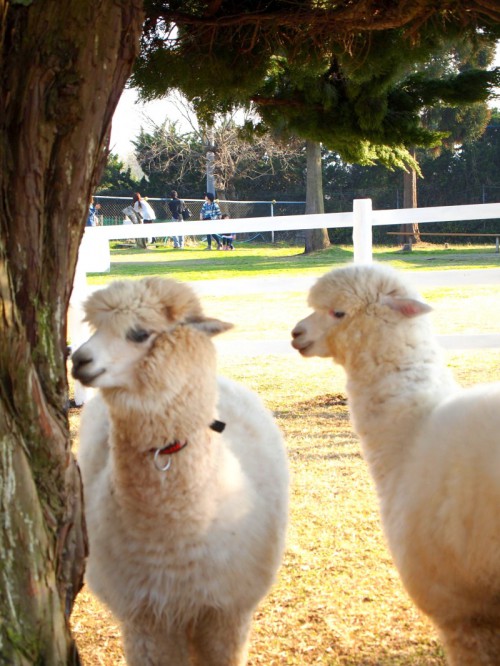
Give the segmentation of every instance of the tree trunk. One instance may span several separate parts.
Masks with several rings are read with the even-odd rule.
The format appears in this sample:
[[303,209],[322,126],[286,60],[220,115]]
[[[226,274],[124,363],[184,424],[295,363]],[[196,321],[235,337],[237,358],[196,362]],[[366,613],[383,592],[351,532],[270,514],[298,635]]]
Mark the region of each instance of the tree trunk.
[[70,449],[67,413],[68,397],[65,360],[66,342],[66,314],[79,247],[91,194],[105,163],[111,118],[135,58],[142,21],[142,1],[120,3],[109,0],[46,0],[42,2],[0,2],[0,347],[0,663],[14,666],[31,664],[58,665],[80,663],[68,626],[69,614],[82,581],[86,551],[80,475]]
[[[307,168],[306,197],[306,214],[324,213],[324,204],[322,178],[321,147],[320,143],[309,140],[306,140]],[[305,231],[305,253],[324,249],[330,246],[327,228],[321,229],[311,229]]]
[[[418,208],[417,191],[417,174],[415,170],[403,171],[403,208]],[[400,243],[406,248],[410,250],[413,244],[420,241],[420,236],[418,224],[402,224],[400,227]],[[413,158],[416,158],[416,151],[414,147],[410,151]]]

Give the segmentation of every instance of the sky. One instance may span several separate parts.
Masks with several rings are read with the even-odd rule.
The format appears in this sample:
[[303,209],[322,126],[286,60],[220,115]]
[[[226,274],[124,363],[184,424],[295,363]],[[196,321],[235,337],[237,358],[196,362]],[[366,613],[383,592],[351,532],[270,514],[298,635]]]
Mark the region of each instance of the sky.
[[132,89],[125,89],[121,97],[113,116],[110,146],[112,152],[118,154],[123,161],[134,151],[131,141],[137,137],[142,127],[148,131],[151,121],[158,125],[163,123],[167,117],[172,121],[178,121],[181,126],[183,121],[180,113],[174,102],[167,99],[154,101],[144,104],[138,102],[137,93]]
[[[181,114],[175,103],[167,99],[163,100],[158,100],[144,104],[137,102],[137,93],[132,89],[125,89],[121,97],[113,117],[110,147],[112,152],[118,154],[121,159],[125,161],[133,152],[131,141],[136,138],[142,126],[145,130],[149,128],[149,118],[157,125],[163,123],[167,117],[172,121],[178,121],[180,127],[184,126]],[[494,65],[500,67],[500,41],[497,47],[497,52]],[[500,107],[500,99],[492,100],[492,106]]]

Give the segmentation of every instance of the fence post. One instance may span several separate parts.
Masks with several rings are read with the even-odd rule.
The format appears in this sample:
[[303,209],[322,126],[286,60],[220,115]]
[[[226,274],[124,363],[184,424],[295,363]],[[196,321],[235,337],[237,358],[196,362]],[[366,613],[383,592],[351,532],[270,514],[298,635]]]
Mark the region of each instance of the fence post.
[[[274,205],[275,201],[274,200],[270,202],[270,216],[273,217],[274,217]],[[274,238],[274,231],[273,229],[271,233],[272,237],[272,243],[274,244],[275,239]]]
[[358,264],[363,263],[372,263],[372,200],[368,198],[366,199],[358,199],[353,201],[353,239],[354,263]]

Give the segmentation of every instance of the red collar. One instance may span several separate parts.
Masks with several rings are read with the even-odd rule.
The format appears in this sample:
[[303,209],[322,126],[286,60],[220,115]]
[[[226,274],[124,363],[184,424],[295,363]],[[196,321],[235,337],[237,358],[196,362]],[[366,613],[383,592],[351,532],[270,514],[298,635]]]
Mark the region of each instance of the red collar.
[[150,451],[158,452],[158,455],[168,455],[176,453],[182,449],[187,446],[188,442],[187,441],[183,442],[177,440],[159,449],[153,449]]
[[[173,442],[168,444],[164,447],[156,449],[151,449],[151,452],[154,452],[156,456],[161,455],[170,455],[176,453],[186,447],[188,443],[187,441],[181,442],[176,440]],[[209,427],[213,430],[220,433],[225,429],[226,424],[218,420],[214,420]]]

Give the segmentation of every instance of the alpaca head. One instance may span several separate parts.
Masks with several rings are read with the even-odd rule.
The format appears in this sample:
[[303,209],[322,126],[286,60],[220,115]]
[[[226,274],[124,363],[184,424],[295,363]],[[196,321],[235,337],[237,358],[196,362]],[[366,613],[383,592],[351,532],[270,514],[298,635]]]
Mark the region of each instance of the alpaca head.
[[292,346],[304,356],[331,356],[339,363],[344,363],[346,352],[350,349],[359,349],[375,336],[386,341],[396,334],[398,327],[406,324],[410,320],[431,310],[430,306],[418,300],[417,295],[395,270],[376,264],[364,266],[351,266],[331,271],[319,279],[311,289],[308,302],[315,312],[299,322],[292,331]]
[[207,344],[206,353],[210,356],[216,355],[208,338],[231,328],[230,324],[205,317],[198,299],[189,286],[172,280],[159,278],[147,278],[137,281],[117,281],[91,295],[85,303],[86,320],[94,332],[90,339],[75,351],[72,357],[74,378],[88,386],[104,388],[136,389],[140,385],[160,389],[162,379],[169,376],[169,365],[177,364],[175,374],[181,374],[179,343],[187,343],[190,363],[197,354],[197,346]]

